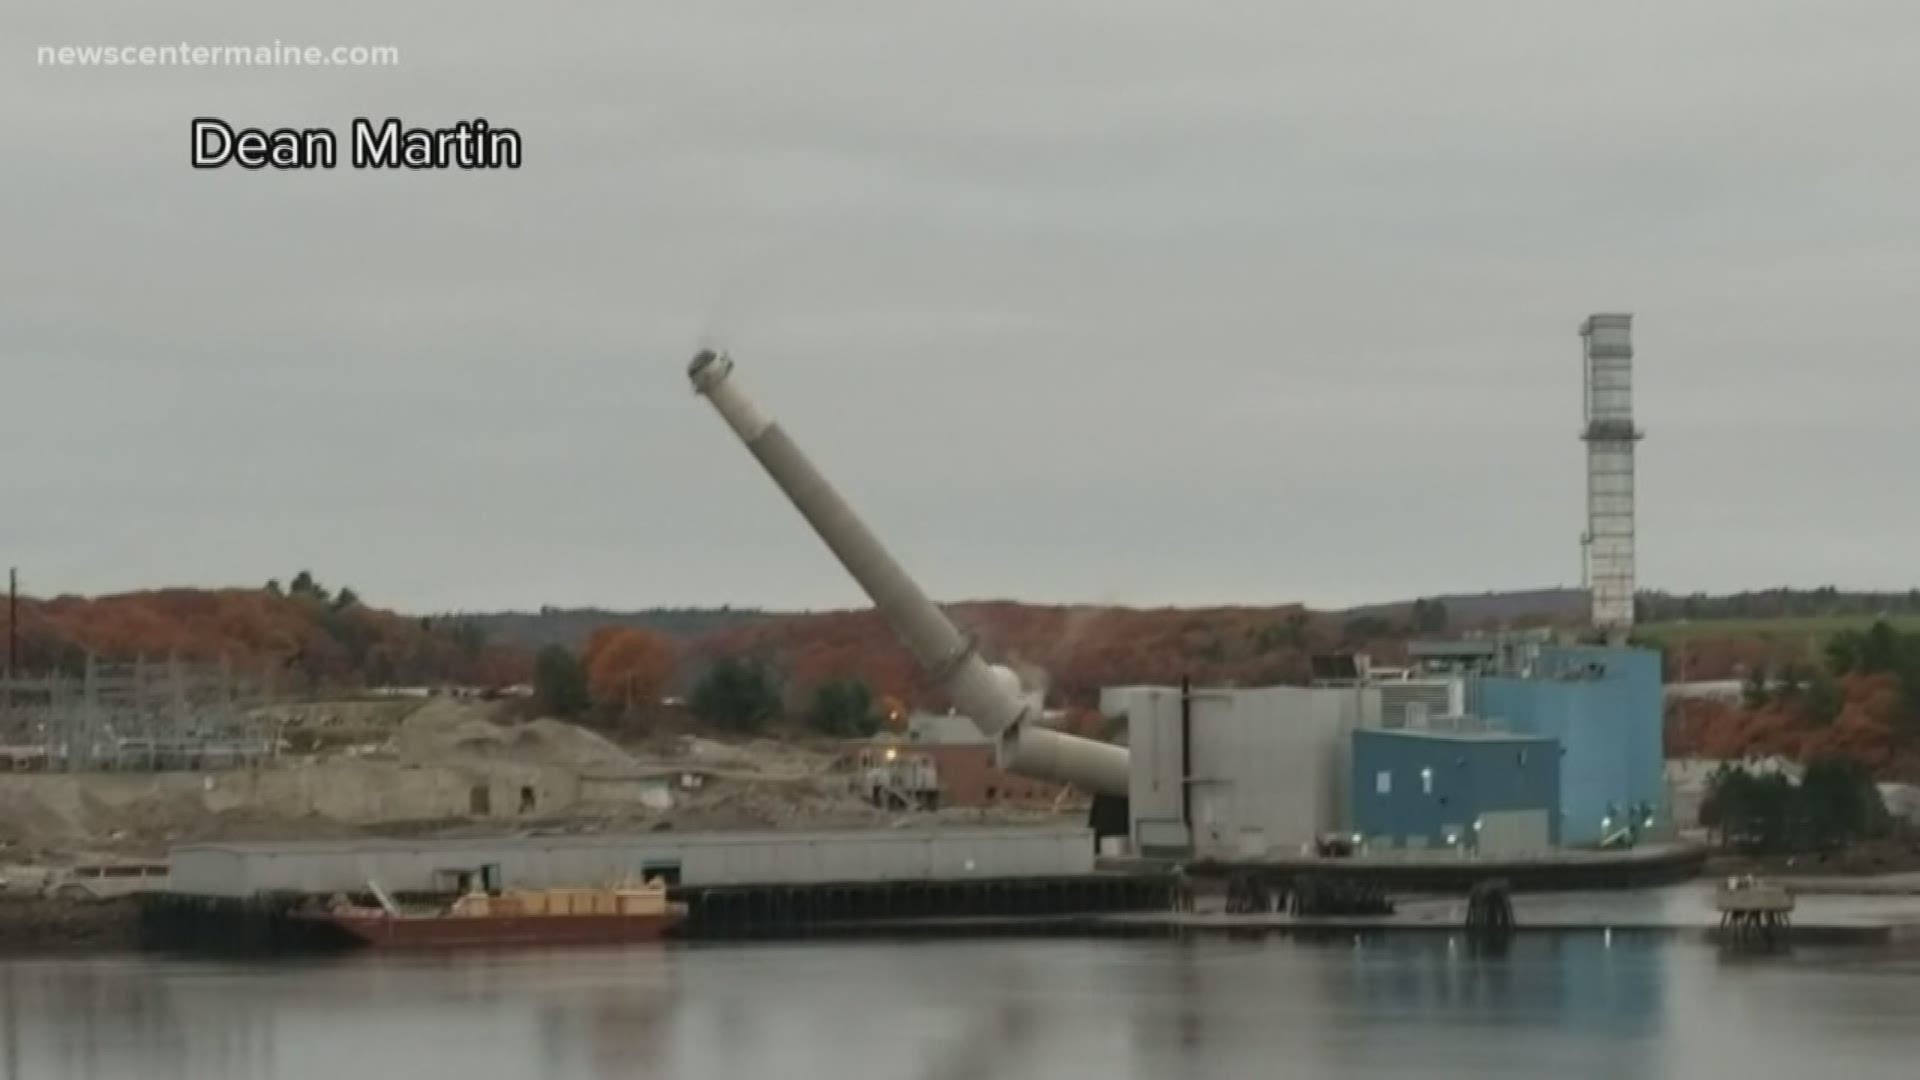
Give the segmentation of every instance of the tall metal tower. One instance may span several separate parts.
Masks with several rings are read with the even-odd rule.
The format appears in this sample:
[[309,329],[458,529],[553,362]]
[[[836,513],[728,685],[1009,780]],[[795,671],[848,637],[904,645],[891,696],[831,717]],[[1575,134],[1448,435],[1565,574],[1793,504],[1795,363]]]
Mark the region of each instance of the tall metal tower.
[[1631,314],[1592,314],[1579,328],[1583,343],[1585,422],[1582,438],[1587,444],[1587,530],[1582,538],[1593,625],[1610,643],[1622,643],[1633,625],[1636,584],[1634,464],[1635,443],[1644,435],[1634,424],[1632,414],[1632,371]]

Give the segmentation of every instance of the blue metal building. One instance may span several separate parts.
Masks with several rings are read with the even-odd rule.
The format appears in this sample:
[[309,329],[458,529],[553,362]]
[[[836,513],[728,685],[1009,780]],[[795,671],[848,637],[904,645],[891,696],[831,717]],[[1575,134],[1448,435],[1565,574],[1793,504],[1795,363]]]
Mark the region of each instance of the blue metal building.
[[1569,845],[1594,844],[1610,831],[1625,827],[1631,814],[1638,830],[1649,807],[1659,827],[1670,825],[1663,775],[1663,704],[1659,653],[1646,650],[1593,646],[1541,645],[1528,647],[1517,661],[1467,679],[1468,710],[1512,731],[1556,740],[1561,748],[1559,794],[1561,839]]
[[1560,770],[1559,747],[1551,738],[1502,732],[1411,729],[1365,729],[1353,733],[1351,798],[1354,829],[1376,848],[1472,846],[1486,853],[1544,850],[1559,843]]

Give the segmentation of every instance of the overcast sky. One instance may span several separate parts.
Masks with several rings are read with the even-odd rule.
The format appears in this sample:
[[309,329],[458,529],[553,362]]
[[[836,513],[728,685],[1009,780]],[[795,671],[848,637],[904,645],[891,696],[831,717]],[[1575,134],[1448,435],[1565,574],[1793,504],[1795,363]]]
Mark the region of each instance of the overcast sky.
[[[1642,584],[1719,591],[1784,583],[1903,588],[1920,580],[1920,376],[1913,361],[1920,268],[1920,10],[1908,2],[1514,3],[847,2],[774,0],[584,5],[344,1],[278,13],[251,1],[119,1],[9,13],[0,73],[0,553],[38,594],[260,582],[304,567],[381,603],[418,611],[555,604],[845,606],[864,599],[683,376],[703,340],[733,349],[740,377],[936,596],[1131,603],[1350,603],[1449,591],[1577,583],[1584,507],[1578,322],[1593,310],[1636,313]],[[205,113],[245,125],[337,128],[364,114],[436,127],[474,116],[521,131],[526,165],[516,172],[206,172],[189,168],[189,119]],[[44,68],[37,44],[256,43],[397,45],[397,69]]]

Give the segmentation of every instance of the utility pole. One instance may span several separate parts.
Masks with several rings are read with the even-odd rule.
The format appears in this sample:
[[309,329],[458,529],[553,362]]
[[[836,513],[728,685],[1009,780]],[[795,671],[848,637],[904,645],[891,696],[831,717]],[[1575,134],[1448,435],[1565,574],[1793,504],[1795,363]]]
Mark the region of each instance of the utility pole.
[[7,666],[5,672],[5,696],[0,701],[0,709],[4,709],[10,721],[14,698],[16,673],[18,661],[18,577],[17,568],[9,568],[8,632]]

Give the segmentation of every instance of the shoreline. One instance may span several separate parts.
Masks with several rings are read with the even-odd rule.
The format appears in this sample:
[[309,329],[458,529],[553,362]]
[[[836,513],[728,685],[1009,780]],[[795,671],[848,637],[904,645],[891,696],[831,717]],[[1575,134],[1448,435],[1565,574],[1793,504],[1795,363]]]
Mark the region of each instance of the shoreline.
[[99,953],[145,952],[141,903],[135,896],[95,901],[68,901],[34,897],[0,897],[0,959]]
[[[814,923],[681,935],[671,940],[686,942],[868,938],[984,938],[1008,936],[1287,936],[1464,933],[1461,898],[1401,894],[1394,915],[1361,917],[1297,917],[1282,913],[1228,914],[1223,911],[1176,912],[1159,910],[822,920]],[[100,901],[63,901],[34,897],[0,898],[0,958],[179,954],[151,937],[147,900],[136,896]],[[1690,886],[1705,891],[1708,878],[1687,883],[1642,889],[1516,894],[1517,934],[1648,933],[1712,939],[1715,934],[1711,910],[1687,891]],[[1811,902],[1800,905],[1787,943],[1889,945],[1920,941],[1920,874],[1884,876],[1822,877],[1790,885]]]

